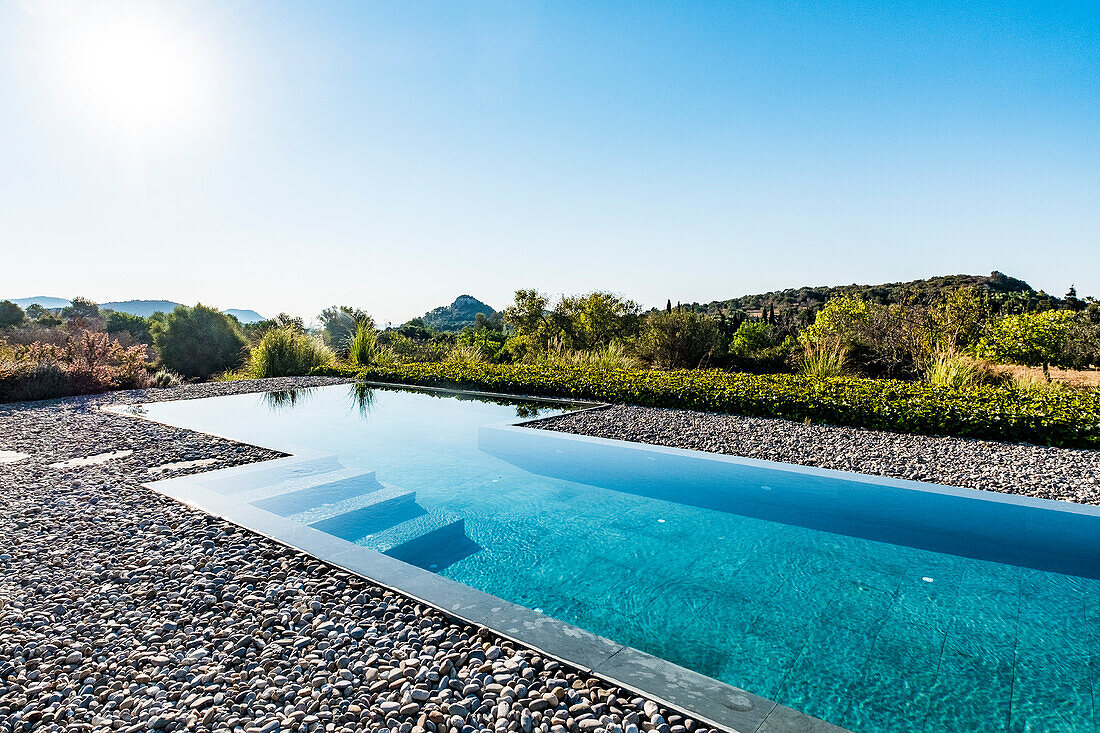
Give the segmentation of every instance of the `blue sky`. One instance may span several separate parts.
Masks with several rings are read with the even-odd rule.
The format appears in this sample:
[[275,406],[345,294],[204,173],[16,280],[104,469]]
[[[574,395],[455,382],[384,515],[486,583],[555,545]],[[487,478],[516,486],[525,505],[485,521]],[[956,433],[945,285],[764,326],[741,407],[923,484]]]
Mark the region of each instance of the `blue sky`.
[[363,306],[384,320],[402,321],[466,291],[500,308],[520,286],[561,294],[608,288],[648,304],[715,299],[791,286],[904,280],[938,274],[1000,270],[1060,295],[1073,282],[1083,295],[1100,291],[1100,3],[829,3],[470,3],[99,2],[0,0],[0,241],[7,266],[0,270],[0,297],[80,294],[99,300],[154,298],[311,315],[333,302]]

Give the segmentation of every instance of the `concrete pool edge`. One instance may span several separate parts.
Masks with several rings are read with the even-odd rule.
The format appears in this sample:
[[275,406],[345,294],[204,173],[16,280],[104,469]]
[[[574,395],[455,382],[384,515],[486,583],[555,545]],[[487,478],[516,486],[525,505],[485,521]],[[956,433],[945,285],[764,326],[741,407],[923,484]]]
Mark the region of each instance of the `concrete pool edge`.
[[613,684],[632,691],[719,728],[736,733],[845,733],[844,729],[646,653],[537,612],[275,514],[203,488],[199,482],[241,476],[327,459],[327,454],[304,450],[302,454],[158,481],[142,482],[143,486],[190,506],[249,530],[466,622],[483,628]]
[[[654,656],[371,550],[202,487],[201,482],[287,468],[306,462],[335,458],[329,454],[301,447],[290,451],[284,446],[272,450],[290,454],[279,458],[157,481],[142,482],[142,486],[358,576],[387,589],[544,654],[588,674],[682,712],[709,725],[735,733],[848,733],[842,728]],[[436,388],[411,387],[415,390],[503,400],[578,405],[583,409],[602,409],[605,403]],[[113,414],[170,425],[142,414],[130,405],[111,405],[100,408]],[[407,385],[369,383],[380,388],[409,389]],[[194,431],[240,443],[238,439],[205,431]],[[532,418],[511,422],[517,426],[538,418]]]

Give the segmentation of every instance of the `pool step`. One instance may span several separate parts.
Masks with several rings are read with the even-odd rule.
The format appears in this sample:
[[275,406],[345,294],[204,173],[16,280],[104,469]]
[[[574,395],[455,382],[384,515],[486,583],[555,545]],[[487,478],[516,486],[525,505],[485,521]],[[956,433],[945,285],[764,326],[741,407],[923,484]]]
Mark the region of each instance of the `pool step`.
[[244,474],[235,473],[225,476],[209,478],[199,481],[200,485],[207,489],[226,495],[238,496],[251,491],[302,481],[307,482],[317,477],[345,470],[335,454],[301,460],[297,460],[291,464],[284,464],[252,470]]
[[358,544],[374,549],[402,561],[430,570],[441,569],[479,550],[479,546],[466,536],[463,517],[447,511],[431,510],[419,516],[358,540]]
[[301,482],[281,491],[275,490],[263,498],[251,500],[255,506],[280,515],[294,518],[307,523],[358,507],[348,506],[342,510],[332,511],[322,515],[306,517],[298,516],[311,512],[324,511],[365,495],[372,495],[385,487],[378,481],[374,471],[345,470],[321,475],[315,478],[322,483],[303,487]]
[[324,520],[330,519],[359,510],[386,503],[399,497],[412,502],[415,498],[414,493],[402,488],[389,486],[379,483],[376,487],[329,503],[316,505],[286,516],[291,519],[299,522],[312,525]]
[[369,493],[360,498],[362,506],[308,523],[312,527],[345,540],[354,541],[370,535],[375,534],[423,515],[426,511],[416,503],[414,492],[396,488],[389,488]]

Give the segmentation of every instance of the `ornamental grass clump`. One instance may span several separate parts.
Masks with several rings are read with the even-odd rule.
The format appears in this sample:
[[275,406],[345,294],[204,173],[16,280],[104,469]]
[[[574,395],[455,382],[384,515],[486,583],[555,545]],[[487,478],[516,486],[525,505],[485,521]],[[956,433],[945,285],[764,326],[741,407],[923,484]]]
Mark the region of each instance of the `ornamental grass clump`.
[[946,389],[973,389],[981,386],[1005,384],[1008,380],[1005,374],[998,370],[991,363],[951,352],[944,352],[936,355],[930,363],[926,371],[925,380],[929,385]]
[[246,372],[250,378],[259,378],[309,375],[313,369],[330,368],[336,365],[336,358],[332,351],[317,339],[291,326],[282,326],[267,331],[256,346],[250,351]]
[[803,352],[797,360],[798,372],[803,376],[818,379],[840,377],[848,375],[848,348],[836,340],[827,339],[805,343]]
[[354,367],[365,367],[373,365],[379,365],[390,364],[394,362],[393,351],[384,345],[380,344],[372,323],[360,322],[356,327],[354,334],[348,340],[346,346],[348,362]]

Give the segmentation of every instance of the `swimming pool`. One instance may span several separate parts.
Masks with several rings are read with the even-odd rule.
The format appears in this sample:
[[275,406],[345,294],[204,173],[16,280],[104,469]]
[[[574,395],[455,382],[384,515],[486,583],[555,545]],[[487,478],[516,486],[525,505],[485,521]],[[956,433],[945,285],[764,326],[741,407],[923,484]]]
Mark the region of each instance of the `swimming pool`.
[[293,393],[254,394],[142,405],[137,412],[145,417],[296,454],[296,462],[265,468],[265,464],[182,479],[250,511],[276,515],[563,621],[855,731],[1100,731],[1100,512],[1091,508],[560,434],[509,425],[519,418],[557,414],[565,407],[342,385]]

